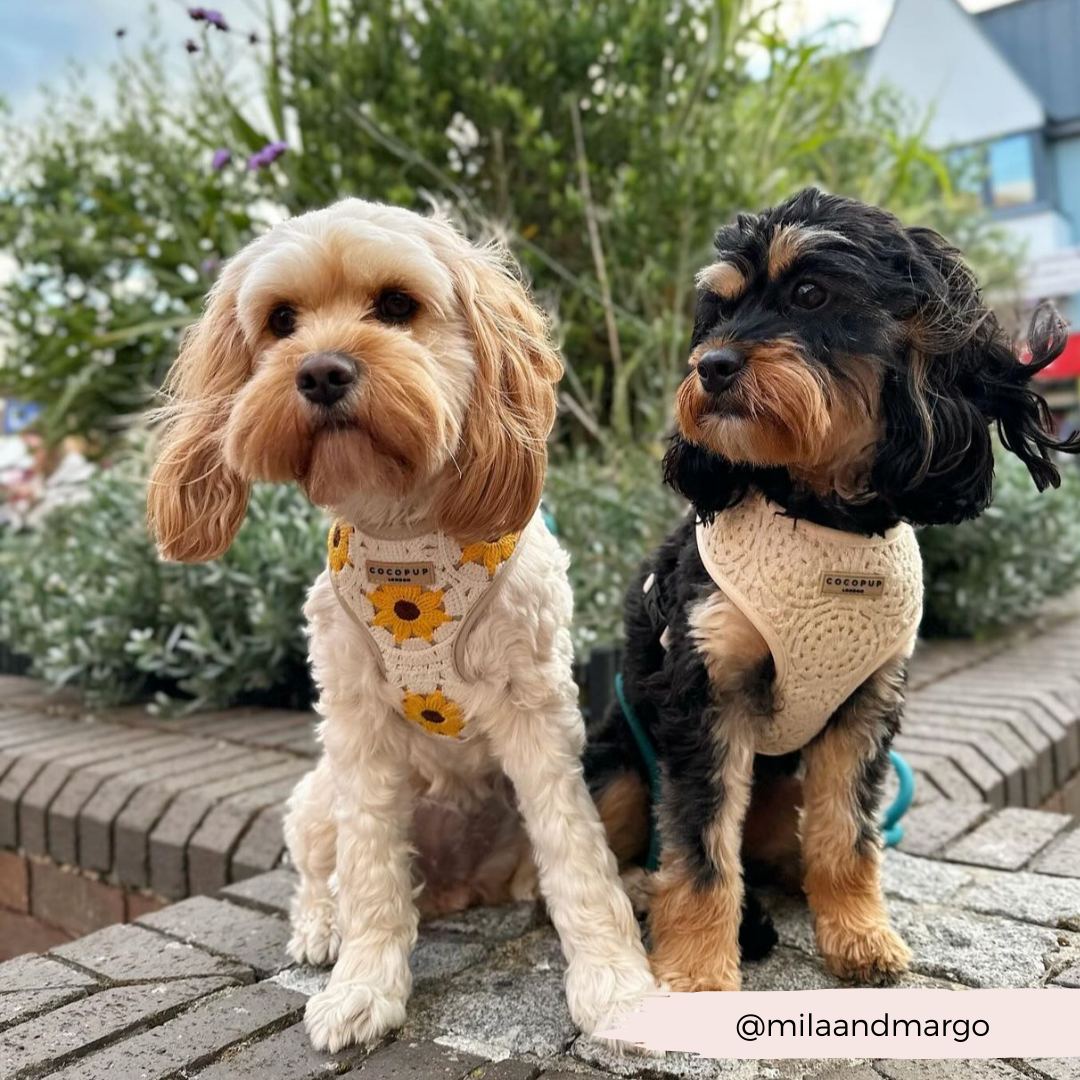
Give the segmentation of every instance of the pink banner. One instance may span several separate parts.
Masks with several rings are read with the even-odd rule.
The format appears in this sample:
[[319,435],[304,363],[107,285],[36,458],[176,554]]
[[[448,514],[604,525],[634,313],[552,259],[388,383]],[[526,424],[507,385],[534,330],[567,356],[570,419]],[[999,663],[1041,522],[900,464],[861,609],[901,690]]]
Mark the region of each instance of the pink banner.
[[1080,1000],[1065,989],[989,989],[968,991],[854,988],[845,990],[671,994],[650,995],[637,1012],[626,1016],[602,1035],[656,1051],[683,1051],[711,1058],[902,1058],[906,1059],[1080,1057]]

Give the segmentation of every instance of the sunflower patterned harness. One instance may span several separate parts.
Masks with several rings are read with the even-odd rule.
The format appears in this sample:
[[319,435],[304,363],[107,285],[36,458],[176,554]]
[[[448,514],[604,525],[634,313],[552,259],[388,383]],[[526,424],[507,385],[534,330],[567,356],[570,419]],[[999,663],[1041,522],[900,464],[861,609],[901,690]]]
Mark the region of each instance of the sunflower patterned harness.
[[711,578],[763,636],[775,661],[775,711],[769,723],[758,731],[756,752],[768,755],[784,754],[803,747],[820,732],[838,707],[876,670],[893,657],[910,653],[922,614],[922,562],[913,529],[902,523],[881,536],[865,537],[781,516],[781,511],[759,495],[717,515],[713,524],[697,523],[698,552]]
[[338,523],[331,530],[328,543],[330,578],[339,601],[359,627],[388,682],[400,692],[399,713],[432,734],[459,738],[467,721],[460,703],[462,687],[470,681],[462,672],[463,648],[471,626],[494,594],[519,549],[518,536],[512,533],[493,542],[461,545],[444,533],[429,533],[415,538],[384,538],[363,533],[350,524]]

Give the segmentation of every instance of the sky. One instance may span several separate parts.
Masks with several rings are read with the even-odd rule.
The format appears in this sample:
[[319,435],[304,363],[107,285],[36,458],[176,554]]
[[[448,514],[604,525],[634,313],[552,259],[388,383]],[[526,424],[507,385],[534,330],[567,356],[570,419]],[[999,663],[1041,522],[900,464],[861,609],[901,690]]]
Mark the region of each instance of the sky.
[[[136,38],[144,23],[148,0],[0,0],[0,94],[20,113],[34,107],[37,86],[60,77],[71,59],[86,68],[91,77],[115,56],[118,45],[114,32],[119,28],[129,29]],[[852,45],[872,44],[880,35],[892,6],[892,0],[792,0],[792,15],[802,28],[812,30],[835,19],[851,20],[852,26],[843,32]],[[191,26],[186,14],[186,0],[157,0],[164,33],[180,42],[189,35]],[[215,0],[215,5],[236,25],[254,24],[251,12],[260,10],[263,0]],[[1004,0],[961,0],[970,11],[999,5]]]

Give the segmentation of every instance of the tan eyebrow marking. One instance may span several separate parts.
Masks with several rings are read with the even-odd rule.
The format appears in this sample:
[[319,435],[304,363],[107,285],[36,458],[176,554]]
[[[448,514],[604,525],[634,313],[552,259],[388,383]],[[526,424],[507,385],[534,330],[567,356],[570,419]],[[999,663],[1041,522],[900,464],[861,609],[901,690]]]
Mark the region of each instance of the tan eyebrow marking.
[[732,263],[725,261],[720,261],[703,268],[696,276],[695,281],[699,289],[707,289],[723,299],[734,300],[746,289],[747,281],[742,271]]
[[824,241],[831,241],[849,245],[853,242],[849,238],[838,232],[817,227],[792,224],[777,227],[770,243],[768,257],[768,274],[770,279],[774,280],[783,274],[798,256]]

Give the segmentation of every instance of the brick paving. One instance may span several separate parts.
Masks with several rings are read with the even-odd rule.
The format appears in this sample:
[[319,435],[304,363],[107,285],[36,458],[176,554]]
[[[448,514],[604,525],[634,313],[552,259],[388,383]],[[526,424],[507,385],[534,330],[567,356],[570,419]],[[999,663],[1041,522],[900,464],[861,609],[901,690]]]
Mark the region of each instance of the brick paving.
[[[313,1052],[301,1026],[305,1000],[325,984],[329,971],[293,966],[286,953],[288,903],[296,879],[284,867],[226,887],[214,896],[192,897],[129,924],[110,927],[39,956],[24,956],[0,965],[0,1075],[7,1080],[112,1080],[116,1077],[289,1080],[348,1074],[366,1080],[568,1080],[572,1077],[723,1077],[738,1080],[896,1080],[973,1077],[1056,1080],[1076,1075],[1074,1062],[722,1061],[671,1053],[663,1058],[618,1057],[575,1032],[561,991],[564,963],[556,936],[539,905],[523,904],[465,912],[425,924],[413,957],[415,988],[404,1030],[376,1048],[329,1055]],[[1008,835],[1017,812],[983,807],[981,815],[966,814],[968,832],[943,843],[951,862],[893,850],[886,854],[884,879],[892,919],[914,948],[915,961],[900,985],[952,989],[983,986],[1080,987],[1080,851],[1071,841],[1080,835],[1078,820],[1027,810],[1006,871],[980,838],[999,830]],[[764,962],[744,965],[747,990],[792,990],[836,987],[812,947],[809,915],[804,903],[774,893],[765,897],[779,928],[780,945]],[[944,838],[950,829],[931,829],[930,814],[950,818],[952,807],[941,801],[920,808],[926,830]],[[1054,875],[1036,869],[1048,851],[1044,837],[1056,837],[1058,856]]]
[[[476,910],[425,925],[413,958],[415,992],[404,1031],[378,1048],[329,1056],[313,1052],[300,1024],[306,998],[325,984],[328,972],[292,967],[284,949],[294,874],[282,866],[281,814],[288,792],[316,754],[312,714],[240,710],[163,720],[129,708],[87,718],[72,695],[50,696],[33,680],[0,676],[0,905],[12,920],[46,916],[56,936],[37,938],[39,952],[0,965],[0,1076],[8,1079],[119,1077],[292,1078],[355,1074],[366,1080],[557,1080],[572,1077],[731,1077],[737,1080],[904,1080],[958,1076],[1062,1080],[1080,1075],[1075,1062],[720,1062],[670,1055],[662,1059],[617,1058],[575,1032],[563,1000],[561,950],[541,908],[530,904]],[[908,718],[899,746],[918,773],[918,802],[905,820],[905,840],[886,860],[886,887],[893,921],[913,946],[916,962],[903,985],[947,987],[1008,986],[1080,988],[1080,693],[1080,620],[1064,611],[1053,625],[1032,626],[1007,641],[922,646],[912,664]],[[746,969],[747,989],[807,989],[839,986],[814,953],[806,906],[787,897],[768,897],[782,941],[771,957]]]

